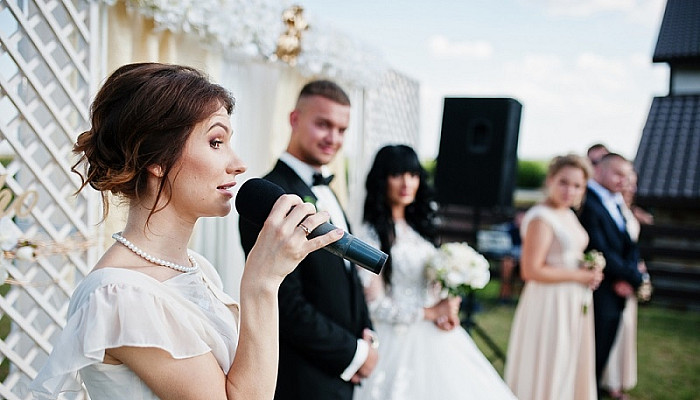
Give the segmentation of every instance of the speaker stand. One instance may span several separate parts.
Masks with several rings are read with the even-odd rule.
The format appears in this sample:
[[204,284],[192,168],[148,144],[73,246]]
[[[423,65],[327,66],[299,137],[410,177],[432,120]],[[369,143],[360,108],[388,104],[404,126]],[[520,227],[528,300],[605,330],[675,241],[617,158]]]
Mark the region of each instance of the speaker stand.
[[475,295],[473,290],[470,290],[466,298],[466,318],[461,323],[465,330],[471,335],[472,330],[484,340],[485,344],[489,347],[496,357],[496,359],[500,359],[504,364],[506,358],[504,353],[482,327],[475,321],[473,316],[475,311],[476,305]]
[[[474,319],[474,315],[476,307],[476,301],[474,291],[470,289],[466,298],[466,318],[461,324],[470,335],[472,330],[484,340],[485,344],[489,347],[496,357],[505,363],[505,355],[504,353],[486,332]],[[474,243],[476,243],[478,236],[478,231],[480,230],[481,216],[481,208],[475,205],[473,212],[473,221]]]

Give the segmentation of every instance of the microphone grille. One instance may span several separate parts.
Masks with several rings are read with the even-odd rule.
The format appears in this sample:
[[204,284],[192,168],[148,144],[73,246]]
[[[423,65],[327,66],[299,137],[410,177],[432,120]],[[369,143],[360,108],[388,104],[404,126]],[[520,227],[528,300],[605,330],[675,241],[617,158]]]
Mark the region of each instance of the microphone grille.
[[236,196],[235,205],[238,212],[241,217],[254,224],[261,226],[267,218],[274,204],[279,197],[286,192],[278,185],[265,179],[257,178],[252,178],[243,183]]

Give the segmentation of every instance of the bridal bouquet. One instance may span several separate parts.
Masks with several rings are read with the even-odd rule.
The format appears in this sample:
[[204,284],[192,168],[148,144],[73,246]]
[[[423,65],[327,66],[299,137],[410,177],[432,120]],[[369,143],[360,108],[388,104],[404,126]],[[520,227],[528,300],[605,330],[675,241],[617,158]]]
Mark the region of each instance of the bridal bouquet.
[[427,274],[428,278],[431,282],[439,284],[449,295],[456,296],[463,296],[467,294],[470,289],[481,289],[487,284],[490,278],[489,264],[485,257],[465,243],[446,243],[441,246],[429,260],[427,266]]

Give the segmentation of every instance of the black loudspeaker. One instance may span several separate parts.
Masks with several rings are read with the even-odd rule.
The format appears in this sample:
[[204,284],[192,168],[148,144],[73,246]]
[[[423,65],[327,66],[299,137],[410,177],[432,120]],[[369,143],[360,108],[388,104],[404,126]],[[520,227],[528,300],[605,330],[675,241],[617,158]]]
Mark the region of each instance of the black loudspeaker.
[[451,204],[478,207],[512,207],[517,165],[517,145],[522,105],[514,99],[508,98],[445,98],[444,103],[440,145],[437,160],[435,180],[438,201],[442,206]]

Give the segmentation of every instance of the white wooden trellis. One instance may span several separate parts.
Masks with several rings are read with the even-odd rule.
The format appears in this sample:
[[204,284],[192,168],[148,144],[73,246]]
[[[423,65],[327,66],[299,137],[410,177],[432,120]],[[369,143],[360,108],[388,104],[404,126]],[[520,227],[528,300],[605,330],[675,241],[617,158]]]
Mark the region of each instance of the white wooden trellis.
[[[88,272],[95,260],[100,243],[90,242],[100,236],[96,224],[99,219],[99,200],[92,190],[73,195],[80,183],[79,178],[69,170],[75,160],[71,150],[77,134],[88,127],[90,96],[94,93],[97,59],[97,3],[89,0],[0,0],[0,156],[4,161],[0,166],[0,177],[4,184],[3,190],[12,194],[15,202],[0,212],[11,218],[27,239],[47,243],[76,243],[75,250],[41,256],[35,262],[15,261],[8,269],[12,283],[3,285],[0,294],[0,357],[0,398],[13,399],[29,398],[27,386],[46,360],[55,339],[65,322],[68,300],[76,284]],[[76,393],[63,398],[87,398],[86,393]],[[16,202],[23,197],[26,201],[22,207],[16,207]],[[30,199],[37,201],[30,210]]]
[[[79,184],[78,176],[69,172],[74,160],[71,150],[77,134],[88,127],[88,106],[97,82],[103,75],[99,65],[100,51],[98,30],[104,27],[104,21],[98,21],[100,2],[93,0],[0,0],[0,160],[9,155],[10,164],[0,164],[0,190],[7,189],[17,198],[33,192],[38,202],[26,216],[16,216],[11,206],[8,214],[27,237],[56,242],[84,241],[102,237],[97,225],[100,215],[99,199],[94,191],[88,190],[77,196],[73,195]],[[90,249],[42,257],[35,262],[15,262],[9,271],[15,284],[0,286],[0,398],[28,399],[27,386],[45,361],[65,321],[68,299],[74,288],[95,262],[101,243],[95,243]],[[355,124],[364,132],[354,145],[349,142],[347,147],[355,165],[350,181],[352,207],[361,206],[365,170],[378,146],[390,142],[417,145],[419,87],[416,82],[393,72],[387,74],[381,87],[365,92],[354,107],[365,123]],[[85,392],[63,397],[81,399],[89,397]],[[0,216],[6,211],[0,208]]]

